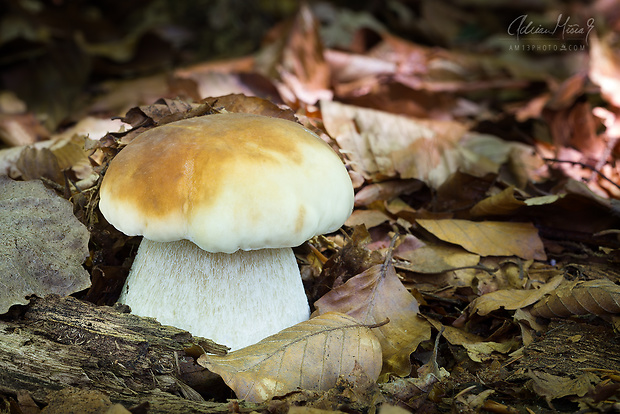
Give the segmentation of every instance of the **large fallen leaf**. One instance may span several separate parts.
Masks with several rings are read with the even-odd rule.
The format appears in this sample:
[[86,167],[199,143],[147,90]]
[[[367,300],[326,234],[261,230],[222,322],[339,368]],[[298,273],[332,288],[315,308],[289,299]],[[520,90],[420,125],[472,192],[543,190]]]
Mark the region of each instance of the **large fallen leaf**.
[[340,376],[347,376],[352,373],[357,363],[372,381],[377,381],[381,368],[381,347],[377,338],[369,328],[347,315],[331,312],[290,327],[257,343],[222,356],[204,354],[197,360],[200,365],[221,376],[229,387],[234,391],[238,398],[253,402],[260,402],[298,389],[325,390],[332,388]]
[[564,279],[563,275],[558,275],[538,289],[531,289],[527,290],[519,289],[501,289],[481,296],[475,299],[471,303],[471,313],[477,313],[480,315],[486,315],[493,311],[503,308],[507,310],[514,310],[524,308],[537,302],[546,295],[550,294],[561,284]]
[[0,314],[7,312],[12,305],[29,303],[28,297],[32,295],[43,297],[50,294],[68,295],[90,287],[90,278],[88,272],[81,265],[89,253],[88,248],[89,233],[84,225],[79,222],[72,212],[72,204],[44,187],[40,181],[17,182],[0,175],[0,227],[2,231],[0,238]]
[[321,101],[321,106],[323,121],[328,133],[336,140],[343,153],[350,159],[352,168],[367,178],[379,180],[398,176],[403,179],[416,178],[436,188],[452,173],[470,163],[470,157],[475,157],[474,153],[464,155],[465,150],[458,147],[457,143],[467,129],[466,125],[453,121],[417,120],[376,110],[352,106],[330,101]]
[[478,222],[456,219],[435,220],[427,219],[417,219],[417,223],[425,229],[440,239],[447,242],[460,245],[470,252],[486,256],[510,256],[515,255],[524,259],[546,260],[546,256],[542,242],[535,227],[531,223],[499,222],[490,221]]
[[595,373],[589,372],[585,372],[575,378],[558,376],[543,372],[537,371],[530,371],[526,374],[531,380],[530,386],[538,395],[543,396],[549,401],[559,398],[571,395],[576,395],[581,397],[593,389],[594,386],[602,380]]
[[383,353],[383,374],[392,373],[401,376],[409,375],[411,368],[409,356],[416,349],[420,342],[430,339],[430,326],[422,319],[418,318],[418,304],[415,298],[408,292],[399,279],[391,263],[374,266],[327,293],[315,303],[316,310],[322,314],[335,311],[345,313],[364,324],[377,324],[389,319],[388,323],[373,330],[379,339]]
[[546,318],[567,317],[573,315],[583,315],[587,314],[602,315],[616,314],[620,313],[620,286],[607,279],[598,279],[589,281],[574,281],[563,283],[546,297],[534,306],[531,311],[533,315]]

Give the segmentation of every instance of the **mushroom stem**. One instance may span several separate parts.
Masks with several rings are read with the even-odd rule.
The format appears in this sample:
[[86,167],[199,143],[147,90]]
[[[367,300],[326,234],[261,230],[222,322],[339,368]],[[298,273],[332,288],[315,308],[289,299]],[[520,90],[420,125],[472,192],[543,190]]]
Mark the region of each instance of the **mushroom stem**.
[[163,324],[172,325],[189,331],[194,335],[211,339],[234,350],[253,344],[266,337],[309,318],[309,307],[295,258],[291,248],[266,249],[236,252],[231,254],[206,252],[190,241],[160,242],[143,239],[118,302],[130,305],[134,314],[153,317]]

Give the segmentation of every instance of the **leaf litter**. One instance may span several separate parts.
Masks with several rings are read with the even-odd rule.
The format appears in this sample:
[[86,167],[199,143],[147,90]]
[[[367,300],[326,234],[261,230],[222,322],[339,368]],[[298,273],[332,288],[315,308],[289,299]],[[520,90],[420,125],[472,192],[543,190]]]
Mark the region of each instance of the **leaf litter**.
[[[403,22],[391,21],[405,33],[414,21],[421,24],[413,38],[437,41],[431,48],[396,35],[367,14],[347,17],[349,26],[318,7],[303,6],[290,23],[276,27],[259,53],[225,61],[190,64],[167,76],[145,76],[134,81],[107,82],[80,112],[66,103],[79,93],[72,85],[57,100],[41,99],[38,105],[15,105],[21,118],[2,108],[2,138],[11,148],[0,150],[0,167],[7,176],[30,183],[38,178],[73,203],[74,213],[90,230],[89,257],[85,264],[94,285],[81,297],[98,304],[112,304],[118,295],[138,242],[109,227],[96,208],[98,183],[109,160],[139,133],[167,122],[221,111],[254,113],[300,121],[332,146],[347,165],[356,190],[356,208],[342,232],[316,238],[295,250],[316,315],[307,323],[316,328],[315,338],[332,340],[324,315],[347,314],[335,318],[360,331],[337,346],[338,356],[328,382],[313,388],[327,348],[316,345],[312,353],[296,349],[310,328],[282,332],[277,350],[262,343],[241,351],[244,356],[227,366],[237,356],[202,355],[198,361],[221,375],[240,399],[267,400],[285,410],[300,405],[335,410],[386,411],[393,406],[436,412],[488,409],[503,406],[505,412],[554,408],[569,412],[584,407],[608,409],[618,402],[617,377],[608,377],[594,361],[576,376],[561,360],[538,364],[533,356],[563,338],[573,338],[575,360],[592,361],[605,357],[605,345],[578,350],[580,331],[591,341],[613,337],[618,327],[618,203],[620,175],[617,166],[619,62],[613,31],[591,34],[589,46],[580,52],[560,54],[461,53],[463,21],[474,17],[460,17],[448,7],[424,1],[417,15],[402,15]],[[89,119],[86,115],[121,119],[123,124],[89,125],[61,137],[58,125]],[[127,59],[137,52],[135,40],[145,35],[141,28],[117,44]],[[487,48],[505,28],[481,10],[480,18],[487,23]],[[287,363],[287,375],[274,374],[269,365],[244,366],[244,362],[267,359]],[[102,43],[80,42],[84,55],[112,57]],[[360,342],[379,344],[370,354],[355,353]],[[45,110],[50,116],[48,122],[33,125],[32,115]],[[609,372],[620,372],[620,364],[607,358]],[[47,64],[60,56],[52,50],[41,62]],[[69,80],[72,71],[57,70],[57,76]],[[16,93],[31,104],[33,98],[21,89]],[[581,17],[594,10],[578,4]],[[613,392],[599,397],[606,386]]]

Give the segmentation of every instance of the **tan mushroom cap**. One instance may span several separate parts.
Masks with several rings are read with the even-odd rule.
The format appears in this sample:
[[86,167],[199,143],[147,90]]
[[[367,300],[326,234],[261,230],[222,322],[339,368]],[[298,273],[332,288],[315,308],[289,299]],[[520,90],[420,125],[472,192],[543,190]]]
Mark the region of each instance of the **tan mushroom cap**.
[[350,215],[353,207],[353,189],[348,173],[336,153],[319,137],[299,124],[286,120],[255,115],[230,113],[204,116],[175,122],[151,129],[138,136],[117,155],[110,164],[101,186],[99,207],[106,219],[118,229],[129,235],[142,235],[151,240],[164,242],[188,239],[206,251],[231,253],[235,251],[297,246],[313,236],[337,230]]

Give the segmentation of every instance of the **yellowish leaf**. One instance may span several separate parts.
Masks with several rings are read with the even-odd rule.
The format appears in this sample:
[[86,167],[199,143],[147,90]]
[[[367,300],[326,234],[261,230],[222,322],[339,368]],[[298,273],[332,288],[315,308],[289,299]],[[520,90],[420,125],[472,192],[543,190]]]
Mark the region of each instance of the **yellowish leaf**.
[[467,251],[485,256],[510,256],[515,255],[524,259],[547,260],[543,244],[536,229],[531,223],[497,222],[492,221],[478,222],[456,219],[435,220],[427,219],[417,219],[417,223],[425,229],[443,241],[463,246]]
[[427,244],[417,249],[401,252],[395,252],[395,257],[406,260],[406,263],[399,263],[399,266],[411,271],[422,273],[441,273],[456,268],[468,267],[477,265],[480,260],[480,256],[469,252],[458,246],[438,244]]
[[516,210],[526,205],[524,201],[516,199],[514,195],[515,190],[514,186],[510,186],[499,193],[482,200],[472,207],[470,213],[475,217],[493,215],[508,215],[512,213]]
[[452,345],[463,346],[466,350],[471,360],[477,362],[488,360],[493,352],[506,353],[518,345],[518,341],[509,341],[501,343],[490,341],[485,341],[482,337],[456,328],[451,326],[447,326],[443,325],[439,322],[429,318],[428,321],[435,329],[440,330],[443,328],[443,332],[442,336]]
[[321,314],[334,311],[348,314],[361,323],[368,324],[377,324],[389,319],[388,323],[373,330],[379,339],[383,353],[383,374],[392,373],[401,376],[409,375],[411,368],[409,356],[416,349],[420,342],[430,339],[430,326],[422,319],[418,318],[418,304],[416,300],[407,290],[400,281],[392,265],[388,263],[383,265],[376,265],[350,279],[342,285],[334,289],[315,302],[316,309]]
[[523,308],[531,305],[537,302],[546,295],[552,292],[561,284],[564,279],[562,275],[558,275],[550,281],[538,289],[523,290],[515,289],[503,289],[488,293],[475,299],[471,304],[472,313],[477,313],[480,315],[486,315],[491,312],[503,308],[509,310],[514,310]]
[[345,225],[350,227],[354,227],[360,225],[365,225],[367,229],[377,226],[391,220],[389,216],[382,212],[381,211],[372,209],[373,210],[354,210],[350,217],[346,220]]
[[257,343],[222,356],[204,354],[197,360],[200,365],[221,376],[226,383],[236,394],[238,398],[253,402],[260,402],[298,389],[325,390],[333,387],[340,376],[346,376],[353,371],[357,363],[373,382],[378,378],[381,368],[381,347],[377,338],[369,328],[361,324],[351,317],[340,313],[331,312],[290,327]]

